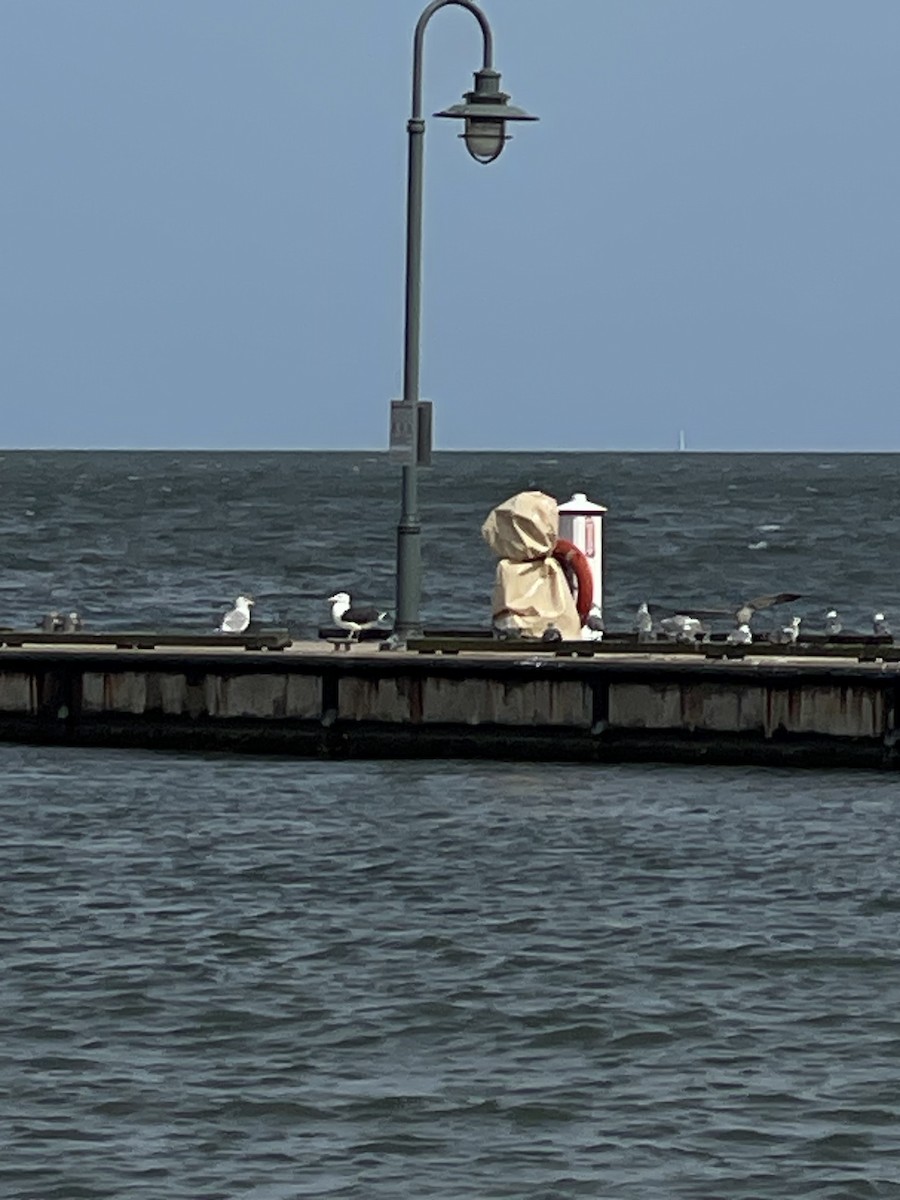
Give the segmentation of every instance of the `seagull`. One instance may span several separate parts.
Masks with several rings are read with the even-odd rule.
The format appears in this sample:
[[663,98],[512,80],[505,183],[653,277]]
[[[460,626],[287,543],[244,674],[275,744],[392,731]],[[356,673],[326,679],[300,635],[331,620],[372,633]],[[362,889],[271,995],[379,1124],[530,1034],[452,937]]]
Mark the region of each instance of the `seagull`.
[[798,616],[794,616],[788,625],[784,626],[781,630],[774,631],[770,636],[770,641],[779,644],[792,644],[797,642],[799,635],[799,630],[802,619]]
[[250,625],[251,617],[250,609],[255,603],[253,596],[239,595],[235,602],[235,607],[224,615],[218,631],[225,633],[237,634],[244,633]]
[[726,640],[729,644],[740,645],[747,645],[752,643],[753,637],[749,623],[745,622],[737,626],[727,634]]
[[734,613],[735,625],[749,624],[755,613],[761,610],[781,604],[795,601],[803,597],[799,594],[783,592],[775,594],[759,596],[742,603]]
[[779,593],[758,596],[740,603],[736,609],[719,607],[713,608],[692,606],[693,613],[701,619],[716,619],[730,615],[733,619],[735,627],[745,624],[750,624],[755,614],[760,611],[774,606],[795,601],[802,598],[802,594],[783,592]]
[[648,640],[652,633],[653,627],[653,620],[650,614],[647,602],[645,601],[639,605],[635,618],[633,627],[638,636],[638,641]]
[[892,631],[890,625],[886,619],[884,613],[879,611],[873,615],[873,633],[877,636],[892,636]]
[[332,620],[336,626],[349,631],[351,640],[358,640],[361,631],[377,626],[380,621],[387,619],[388,613],[373,606],[351,606],[351,599],[349,594],[345,592],[338,592],[327,599],[332,606]]
[[825,622],[825,634],[828,636],[836,635],[842,632],[843,626],[836,610],[832,609],[826,613]]
[[592,605],[590,610],[582,626],[582,639],[599,641],[603,639],[605,628],[604,622],[600,610],[596,605]]
[[76,612],[72,611],[64,616],[61,627],[62,632],[69,633],[78,632],[83,627],[80,615]]
[[684,614],[678,614],[674,616],[662,619],[659,624],[662,631],[668,636],[679,642],[693,642],[705,632],[702,622],[698,619]]

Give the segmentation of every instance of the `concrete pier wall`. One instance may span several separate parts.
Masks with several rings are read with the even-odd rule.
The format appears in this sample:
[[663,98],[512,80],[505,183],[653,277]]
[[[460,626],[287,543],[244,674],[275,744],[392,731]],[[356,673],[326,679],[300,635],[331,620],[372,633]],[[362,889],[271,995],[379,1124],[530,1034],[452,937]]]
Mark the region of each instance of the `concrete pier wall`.
[[900,670],[896,664],[767,660],[728,663],[672,657],[569,659],[537,654],[523,658],[486,654],[453,657],[380,652],[360,648],[338,655],[315,646],[276,654],[235,651],[147,651],[83,648],[6,649],[0,652],[0,738],[72,744],[246,749],[328,757],[395,756],[529,758],[590,761],[694,761],[896,766],[897,715],[900,710]]

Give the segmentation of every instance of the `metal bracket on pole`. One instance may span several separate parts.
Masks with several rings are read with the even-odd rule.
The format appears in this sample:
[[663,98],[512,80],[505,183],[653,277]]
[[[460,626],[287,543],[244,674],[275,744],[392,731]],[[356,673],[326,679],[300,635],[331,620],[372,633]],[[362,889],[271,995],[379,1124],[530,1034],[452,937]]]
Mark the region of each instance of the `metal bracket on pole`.
[[404,465],[431,466],[432,444],[432,401],[421,400],[414,406],[402,400],[392,400],[390,414],[390,436],[389,449],[390,461]]

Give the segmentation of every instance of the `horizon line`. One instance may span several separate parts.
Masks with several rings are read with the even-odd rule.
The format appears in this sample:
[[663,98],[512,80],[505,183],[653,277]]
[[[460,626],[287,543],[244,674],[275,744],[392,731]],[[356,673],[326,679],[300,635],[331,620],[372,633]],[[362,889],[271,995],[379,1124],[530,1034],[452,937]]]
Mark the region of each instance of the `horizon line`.
[[[557,448],[514,447],[510,448],[474,448],[442,447],[433,449],[433,454],[552,455],[618,454],[677,455],[892,455],[900,453],[900,449],[849,448],[685,448],[635,448],[631,447]],[[10,453],[208,453],[222,454],[241,453],[291,454],[361,454],[391,457],[392,452],[387,447],[372,447],[236,446],[193,445],[171,446],[110,445],[92,446],[42,445],[34,446],[0,446],[0,456]]]

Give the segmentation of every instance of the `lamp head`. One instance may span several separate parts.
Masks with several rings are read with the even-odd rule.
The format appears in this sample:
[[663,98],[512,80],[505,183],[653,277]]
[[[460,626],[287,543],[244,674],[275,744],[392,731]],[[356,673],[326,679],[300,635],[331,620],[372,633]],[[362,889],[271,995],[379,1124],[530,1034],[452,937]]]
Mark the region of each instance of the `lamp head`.
[[508,137],[504,129],[507,121],[533,121],[539,119],[508,103],[509,96],[500,90],[500,73],[487,67],[474,72],[474,89],[464,94],[464,103],[454,105],[433,115],[437,117],[462,118],[465,122],[464,131],[460,136],[465,140],[468,151],[475,160],[482,163],[492,162],[499,156]]

